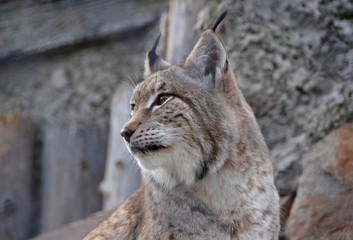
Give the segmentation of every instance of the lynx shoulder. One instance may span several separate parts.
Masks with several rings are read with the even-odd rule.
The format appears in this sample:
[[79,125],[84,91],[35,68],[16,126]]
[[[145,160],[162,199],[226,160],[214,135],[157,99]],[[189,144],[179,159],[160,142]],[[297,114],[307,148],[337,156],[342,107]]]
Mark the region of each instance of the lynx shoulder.
[[172,65],[159,57],[155,52],[158,40],[147,54],[145,65],[145,79],[134,89],[131,100],[131,117],[122,128],[121,133],[129,150],[137,160],[143,174],[143,186],[137,191],[106,220],[99,225],[86,236],[84,240],[113,239],[239,239],[245,240],[266,239],[278,239],[279,225],[279,210],[278,195],[274,185],[272,167],[267,148],[253,113],[242,95],[230,66],[225,49],[215,33],[216,28],[223,18],[223,14],[212,29],[205,30],[183,65]]

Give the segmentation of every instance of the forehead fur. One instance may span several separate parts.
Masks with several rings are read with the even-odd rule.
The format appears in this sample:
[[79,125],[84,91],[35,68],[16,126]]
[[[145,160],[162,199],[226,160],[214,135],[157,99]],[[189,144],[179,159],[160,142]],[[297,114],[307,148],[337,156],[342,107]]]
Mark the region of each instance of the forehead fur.
[[210,89],[204,84],[210,81],[204,78],[212,76],[204,76],[198,69],[193,67],[173,65],[167,69],[159,71],[150,75],[149,77],[136,86],[133,95],[134,101],[140,101],[145,98],[151,95],[155,95],[161,93],[172,93],[176,94],[181,93],[185,94],[189,92],[192,93],[203,91],[207,91]]
[[188,90],[197,88],[198,87],[189,72],[185,70],[186,69],[175,65],[165,70],[159,71],[151,75],[146,79],[137,85],[133,93],[133,97],[135,101],[141,101],[141,99],[150,95],[155,95],[161,93],[184,93],[188,92]]

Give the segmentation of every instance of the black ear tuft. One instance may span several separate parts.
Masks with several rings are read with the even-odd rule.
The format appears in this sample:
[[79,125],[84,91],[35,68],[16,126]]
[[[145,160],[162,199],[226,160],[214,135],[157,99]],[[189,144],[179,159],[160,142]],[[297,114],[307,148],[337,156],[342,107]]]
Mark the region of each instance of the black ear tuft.
[[218,26],[223,20],[227,14],[227,11],[224,11],[218,18],[215,23],[213,27],[212,28],[213,31],[215,32]]
[[156,38],[150,51],[147,52],[145,62],[145,69],[144,73],[145,77],[146,77],[153,73],[167,68],[171,66],[171,64],[162,59],[159,55],[156,54],[156,49],[160,39],[161,35],[161,33],[160,33],[157,38]]
[[161,35],[161,34],[160,32],[158,36],[155,40],[151,49],[148,53],[147,55],[149,62],[150,66],[152,66],[159,57],[156,53],[156,49],[160,39]]

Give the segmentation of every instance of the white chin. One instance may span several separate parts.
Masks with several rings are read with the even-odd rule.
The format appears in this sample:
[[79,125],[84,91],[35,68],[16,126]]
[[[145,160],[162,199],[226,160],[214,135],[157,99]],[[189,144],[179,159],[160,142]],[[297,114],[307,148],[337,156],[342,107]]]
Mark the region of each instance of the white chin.
[[160,168],[164,165],[166,164],[166,158],[163,158],[160,153],[156,152],[150,152],[143,154],[141,153],[133,154],[137,161],[139,165],[142,169],[149,170],[154,170]]
[[200,154],[192,155],[187,151],[183,147],[182,151],[176,151],[176,149],[169,151],[164,151],[152,152],[144,154],[135,154],[137,161],[143,172],[153,177],[155,181],[159,183],[163,186],[170,189],[171,188],[178,184],[192,185],[195,181],[195,171],[199,168],[201,161]]

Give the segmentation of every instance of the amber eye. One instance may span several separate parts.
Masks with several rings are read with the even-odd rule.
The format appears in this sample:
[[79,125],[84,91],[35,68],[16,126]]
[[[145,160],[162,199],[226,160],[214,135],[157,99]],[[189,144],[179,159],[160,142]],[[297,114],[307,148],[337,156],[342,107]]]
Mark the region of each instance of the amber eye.
[[162,96],[158,96],[156,100],[156,105],[161,105],[170,97],[166,95],[160,95]]
[[159,95],[158,95],[156,99],[152,105],[153,106],[159,106],[163,104],[170,96],[166,95],[161,95],[163,94]]

